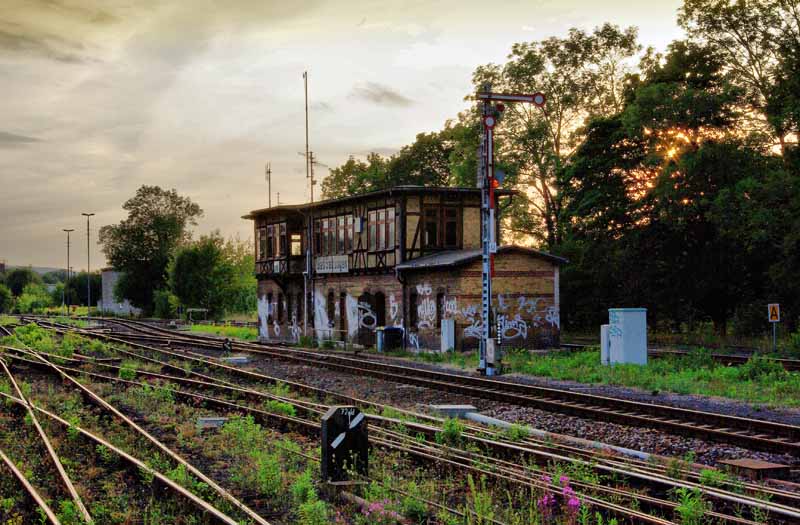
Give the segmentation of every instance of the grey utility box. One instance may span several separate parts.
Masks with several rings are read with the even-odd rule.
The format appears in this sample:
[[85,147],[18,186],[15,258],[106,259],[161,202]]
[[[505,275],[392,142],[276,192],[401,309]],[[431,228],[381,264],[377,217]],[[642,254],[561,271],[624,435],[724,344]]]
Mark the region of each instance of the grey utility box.
[[609,343],[609,360],[611,364],[621,363],[647,365],[647,333],[646,316],[647,310],[643,308],[611,308],[609,312],[609,327],[608,331]]

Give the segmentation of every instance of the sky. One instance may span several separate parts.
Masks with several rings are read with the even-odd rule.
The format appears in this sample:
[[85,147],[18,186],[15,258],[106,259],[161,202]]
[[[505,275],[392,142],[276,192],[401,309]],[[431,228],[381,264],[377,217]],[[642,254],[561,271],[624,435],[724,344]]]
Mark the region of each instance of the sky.
[[[606,22],[639,28],[641,44],[661,50],[682,34],[675,21],[680,0],[635,1],[539,0],[480,2],[469,0],[371,1],[326,0],[0,0],[0,259],[12,265],[66,266],[66,235],[61,229],[73,227],[71,266],[86,268],[86,222],[81,212],[95,213],[90,225],[92,269],[106,265],[96,240],[99,227],[124,219],[122,205],[142,184],[173,188],[197,202],[205,212],[195,233],[219,230],[226,236],[252,237],[252,223],[240,218],[248,211],[266,206],[265,162],[271,163],[273,203],[300,203],[310,198],[302,153],[305,147],[303,71],[309,75],[310,148],[321,163],[331,167],[375,151],[388,156],[413,140],[417,133],[437,130],[467,107],[464,97],[471,92],[471,74],[478,65],[504,62],[513,43],[566,35],[571,26],[589,30]],[[321,179],[328,171],[320,164],[315,172]]]

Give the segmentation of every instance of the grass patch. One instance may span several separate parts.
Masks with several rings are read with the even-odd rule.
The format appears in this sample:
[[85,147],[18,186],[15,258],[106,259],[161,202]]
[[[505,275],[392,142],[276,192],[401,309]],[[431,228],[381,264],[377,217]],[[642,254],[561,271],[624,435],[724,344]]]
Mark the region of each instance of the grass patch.
[[727,367],[715,363],[707,350],[697,350],[686,356],[672,356],[650,361],[647,366],[631,365],[602,366],[600,362],[599,350],[586,351],[533,356],[525,351],[513,351],[504,355],[504,361],[514,372],[563,380],[571,380],[586,383],[615,385],[639,388],[652,391],[667,391],[682,394],[696,394],[717,396],[774,406],[793,407],[800,406],[800,373],[785,371],[782,366],[766,358],[756,356],[740,367]]
[[250,341],[258,339],[258,329],[251,327],[221,326],[198,324],[194,324],[190,326],[190,331],[204,333]]

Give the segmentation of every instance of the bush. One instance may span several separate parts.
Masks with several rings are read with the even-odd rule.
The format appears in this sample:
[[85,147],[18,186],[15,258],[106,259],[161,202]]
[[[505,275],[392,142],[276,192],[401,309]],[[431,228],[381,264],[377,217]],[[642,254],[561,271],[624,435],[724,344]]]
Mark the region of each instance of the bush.
[[13,296],[10,289],[6,286],[4,284],[0,284],[0,313],[8,313],[12,311],[13,305]]
[[42,310],[52,305],[52,299],[46,288],[42,285],[36,284],[29,284],[24,287],[22,294],[18,297],[16,308],[21,313],[34,313]]
[[328,516],[328,509],[325,502],[317,499],[301,504],[298,511],[300,525],[326,525],[329,523]]
[[154,309],[154,315],[159,318],[166,319],[173,319],[177,317],[179,302],[177,297],[167,290],[156,290],[153,295]]
[[452,446],[458,446],[462,441],[464,426],[458,419],[448,418],[444,423],[441,431],[437,432],[435,438],[437,443]]
[[290,487],[291,494],[294,505],[299,508],[303,504],[307,502],[317,500],[317,495],[313,481],[312,473],[310,470],[306,470],[296,478]]
[[747,362],[738,368],[739,377],[743,380],[756,380],[770,378],[770,377],[779,378],[786,375],[786,371],[782,365],[778,362],[769,358],[757,355],[752,355]]

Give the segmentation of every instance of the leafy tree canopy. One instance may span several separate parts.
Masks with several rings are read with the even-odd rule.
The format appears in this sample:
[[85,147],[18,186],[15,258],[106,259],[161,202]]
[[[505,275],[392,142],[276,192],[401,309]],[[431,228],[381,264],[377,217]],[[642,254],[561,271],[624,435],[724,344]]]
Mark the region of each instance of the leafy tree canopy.
[[29,268],[15,268],[6,273],[6,284],[9,288],[14,296],[17,297],[23,293],[23,289],[29,284],[42,284],[42,278],[35,272]]
[[165,190],[157,186],[145,186],[139,188],[134,196],[122,206],[128,213],[127,218],[115,225],[108,225],[100,228],[99,241],[109,263],[122,274],[114,293],[129,299],[133,305],[149,313],[153,311],[153,291],[165,287],[167,265],[173,252],[192,237],[188,227],[196,225],[197,218],[202,216],[202,209],[187,197],[180,196],[175,190]]

